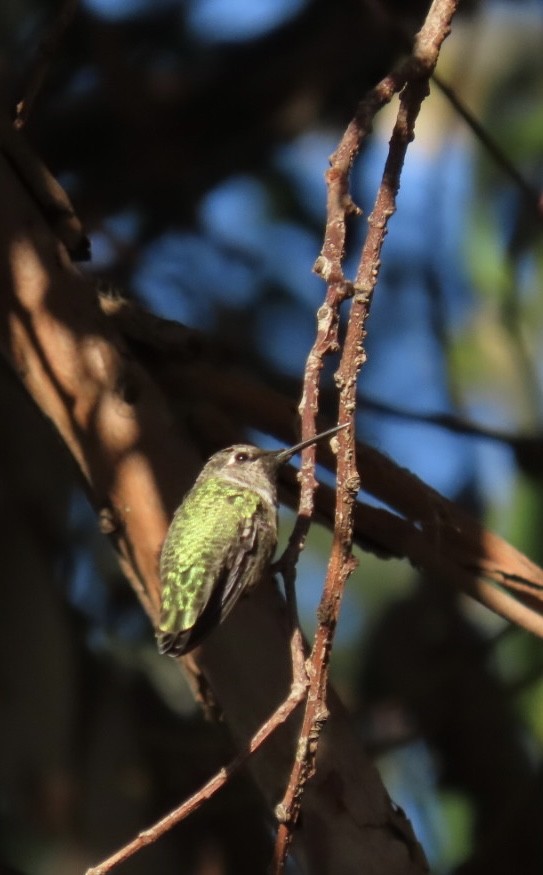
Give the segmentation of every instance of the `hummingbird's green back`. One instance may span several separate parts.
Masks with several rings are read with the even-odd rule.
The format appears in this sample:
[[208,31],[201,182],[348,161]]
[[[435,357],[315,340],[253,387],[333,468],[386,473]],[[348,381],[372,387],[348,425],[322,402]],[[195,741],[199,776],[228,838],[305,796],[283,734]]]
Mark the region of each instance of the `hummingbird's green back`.
[[159,646],[162,652],[182,653],[195,644],[209,628],[224,619],[242,593],[258,581],[275,548],[277,535],[276,508],[257,492],[219,477],[210,476],[195,484],[176,513],[169,530],[161,553],[160,572],[163,587],[159,635]]
[[277,478],[280,467],[298,451],[345,428],[343,424],[284,450],[267,451],[249,444],[237,444],[215,453],[205,464],[194,485],[175,514],[163,546],[160,565],[162,588],[161,611],[157,635],[159,652],[175,656],[188,652],[215,626],[225,618],[243,592],[250,590],[261,578],[270,560],[277,541]]

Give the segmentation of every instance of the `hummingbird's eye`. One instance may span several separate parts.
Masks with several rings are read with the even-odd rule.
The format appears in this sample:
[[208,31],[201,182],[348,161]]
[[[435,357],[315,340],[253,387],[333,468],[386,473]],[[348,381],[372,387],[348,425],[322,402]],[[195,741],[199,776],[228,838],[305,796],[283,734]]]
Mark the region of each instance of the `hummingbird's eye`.
[[243,452],[238,452],[235,456],[235,461],[239,463],[243,463],[249,460],[250,458],[249,454],[246,452],[241,451]]

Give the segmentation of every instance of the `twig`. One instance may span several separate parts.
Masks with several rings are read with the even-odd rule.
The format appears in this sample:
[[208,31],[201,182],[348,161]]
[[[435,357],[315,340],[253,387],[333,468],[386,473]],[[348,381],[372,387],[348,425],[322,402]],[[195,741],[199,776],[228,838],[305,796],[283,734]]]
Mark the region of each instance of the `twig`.
[[[306,364],[302,397],[299,407],[302,439],[308,438],[317,432],[316,423],[319,406],[319,378],[325,357],[339,350],[338,332],[340,304],[354,293],[353,285],[344,276],[342,265],[345,253],[347,222],[349,215],[360,213],[348,191],[348,181],[351,168],[364,140],[371,133],[373,116],[404,86],[408,65],[404,64],[381,80],[360,103],[355,117],[348,126],[335,153],[330,159],[331,167],[326,175],[327,187],[327,221],[322,249],[313,269],[328,283],[325,301],[317,313],[317,335]],[[305,542],[314,507],[314,495],[318,485],[315,476],[316,445],[303,450],[300,477],[301,486],[298,517],[282,561],[294,567]]]
[[[401,67],[400,73],[387,76],[361,103],[334,156],[328,174],[328,218],[324,244],[316,268],[328,282],[326,301],[319,311],[317,338],[308,360],[301,409],[303,424],[314,429],[318,400],[318,379],[325,355],[338,349],[339,306],[344,298],[353,297],[344,348],[335,383],[340,391],[339,422],[351,421],[350,429],[337,435],[340,450],[338,459],[335,533],[327,574],[318,612],[319,621],[310,658],[310,683],[296,758],[281,806],[282,820],[278,829],[272,870],[277,875],[283,872],[294,829],[299,813],[305,784],[314,773],[316,752],[320,734],[328,716],[326,701],[329,657],[345,584],[356,564],[351,552],[354,508],[360,483],[355,461],[354,420],[357,375],[365,360],[363,345],[366,321],[380,266],[380,255],[389,220],[395,210],[395,200],[406,150],[414,135],[414,123],[428,89],[428,79],[436,63],[440,47],[450,30],[450,24],[457,7],[455,0],[435,0],[416,40],[412,57]],[[345,280],[342,265],[345,248],[347,214],[354,210],[348,187],[349,171],[377,110],[405,85],[380,188],[373,211],[368,221],[369,227],[354,284]],[[311,513],[314,505],[314,477],[311,469],[303,481],[300,510]]]
[[[273,732],[289,718],[304,697],[307,686],[305,672],[302,665],[298,678],[294,676],[290,694],[255,734],[246,748],[239,753],[229,764],[221,769],[202,787],[182,804],[151,827],[139,833],[137,837],[99,864],[87,870],[86,875],[103,875],[141,850],[146,846],[153,843],[172,828],[198,809],[202,804],[216,794],[252,755],[263,745]],[[300,666],[295,659],[292,664]]]
[[74,16],[79,0],[64,0],[54,22],[42,40],[38,48],[33,68],[30,73],[24,96],[16,107],[16,117],[13,124],[17,130],[22,129],[26,123],[35,100],[41,88],[53,58]]
[[[528,205],[532,208],[537,218],[543,219],[543,193],[535,188],[522,174],[480,122],[470,111],[449,84],[438,74],[434,71],[431,78],[452,106],[459,114],[494,161],[518,188],[524,196]],[[388,31],[391,40],[395,40],[399,45],[403,44],[407,47],[410,43],[410,34],[407,28],[402,24],[377,0],[366,0],[366,5],[371,8],[372,13],[384,31]]]
[[443,94],[465,122],[496,163],[524,195],[526,201],[539,220],[543,220],[543,193],[530,184],[474,115],[467,108],[449,85],[438,75],[434,72],[432,79]]

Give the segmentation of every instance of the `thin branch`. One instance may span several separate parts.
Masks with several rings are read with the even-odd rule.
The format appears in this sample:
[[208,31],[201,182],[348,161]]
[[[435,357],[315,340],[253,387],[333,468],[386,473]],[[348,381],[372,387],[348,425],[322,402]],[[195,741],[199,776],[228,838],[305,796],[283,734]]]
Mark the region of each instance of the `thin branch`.
[[[523,194],[527,204],[533,211],[540,221],[543,217],[543,193],[535,188],[522,174],[480,122],[470,111],[449,84],[438,74],[434,71],[431,78],[455,110],[463,119],[474,135],[496,164]],[[384,31],[388,31],[389,38],[399,44],[403,43],[407,47],[410,43],[410,34],[407,28],[377,0],[366,0],[366,4],[371,6],[372,12]]]
[[[319,393],[318,382],[324,356],[338,349],[339,306],[344,298],[353,297],[344,347],[336,382],[340,393],[338,421],[351,423],[349,430],[336,436],[339,446],[334,540],[318,614],[318,623],[310,659],[310,683],[296,757],[281,808],[283,819],[278,828],[273,864],[274,875],[283,873],[306,782],[314,775],[318,739],[329,714],[326,702],[329,658],[345,585],[356,564],[352,552],[354,506],[360,483],[355,461],[354,420],[357,376],[365,360],[364,347],[365,325],[380,266],[380,255],[389,220],[395,210],[395,200],[406,150],[414,135],[414,124],[424,98],[428,92],[428,79],[436,64],[441,44],[448,34],[457,3],[452,0],[435,0],[415,43],[412,57],[402,66],[400,82],[395,74],[386,77],[360,104],[356,115],[332,159],[328,175],[328,217],[323,249],[316,268],[329,283],[325,305],[319,310],[317,339],[308,359],[301,410],[303,423],[314,430]],[[345,250],[347,215],[354,210],[349,191],[349,172],[360,145],[369,132],[375,112],[405,85],[374,210],[368,221],[369,227],[354,284],[345,279],[342,266]],[[300,512],[312,513],[314,505],[315,477],[312,468],[303,480]],[[415,839],[406,833],[406,837],[417,848]],[[292,544],[294,554],[298,545]]]
[[[263,431],[289,443],[299,439],[292,415],[292,403],[285,393],[276,392],[268,386],[254,382],[244,373],[237,373],[231,364],[231,355],[221,351],[219,345],[197,330],[156,316],[146,311],[136,302],[115,295],[100,293],[100,305],[129,343],[136,343],[140,353],[152,358],[158,377],[164,366],[169,368],[169,383],[189,382],[196,394],[204,393],[217,405],[235,412],[237,420],[243,425]],[[357,396],[358,409],[369,409],[383,415],[435,426],[453,432],[510,445],[516,450],[531,449],[543,458],[543,433],[519,433],[493,428],[456,414],[435,412],[426,413],[396,406],[359,392]],[[318,396],[329,404],[332,400],[330,391],[321,389]],[[293,395],[298,391],[298,383],[293,379],[285,391]],[[319,417],[318,431],[332,426],[332,423]],[[360,441],[361,455],[363,459],[365,445]]]
[[[151,827],[139,833],[135,838],[99,864],[88,869],[86,875],[104,875],[148,845],[153,843],[172,828],[197,810],[205,802],[214,796],[242,766],[290,716],[303,699],[307,685],[302,666],[302,672],[293,682],[290,694],[255,734],[245,749],[240,752],[229,764],[221,769],[195,793],[179,806]],[[295,660],[292,665],[297,665]]]
[[436,412],[424,412],[410,409],[383,402],[359,392],[358,400],[362,407],[388,417],[392,417],[419,424],[435,426],[447,431],[512,446],[513,448],[534,445],[543,448],[543,434],[525,434],[493,428],[456,414]]
[[523,194],[527,203],[540,221],[543,219],[543,193],[535,188],[523,175],[505,153],[485,128],[463,103],[450,85],[434,72],[432,79],[443,94],[465,122],[496,163]]

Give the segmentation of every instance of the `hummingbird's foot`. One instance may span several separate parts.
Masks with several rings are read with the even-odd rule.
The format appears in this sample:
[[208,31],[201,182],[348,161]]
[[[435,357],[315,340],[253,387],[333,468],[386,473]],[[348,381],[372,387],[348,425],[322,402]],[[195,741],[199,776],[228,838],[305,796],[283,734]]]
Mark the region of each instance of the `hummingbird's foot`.
[[271,563],[270,568],[270,572],[272,576],[282,575],[283,570],[283,566],[282,557],[278,557],[280,558]]

